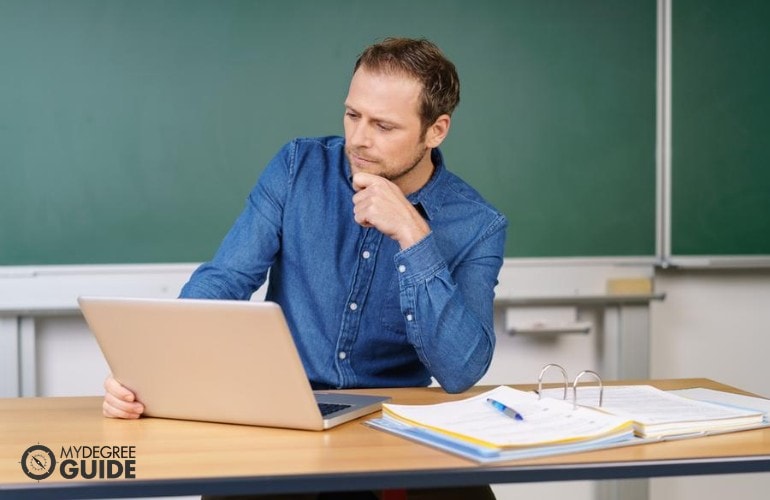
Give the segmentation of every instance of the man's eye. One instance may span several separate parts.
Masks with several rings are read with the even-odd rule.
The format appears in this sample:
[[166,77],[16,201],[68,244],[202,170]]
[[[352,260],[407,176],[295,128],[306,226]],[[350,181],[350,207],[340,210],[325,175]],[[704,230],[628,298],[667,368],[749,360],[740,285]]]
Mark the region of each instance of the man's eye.
[[377,124],[377,127],[382,131],[389,131],[393,129],[393,127],[389,125],[383,124]]
[[352,112],[348,111],[345,114],[346,117],[353,119],[357,118],[358,115]]

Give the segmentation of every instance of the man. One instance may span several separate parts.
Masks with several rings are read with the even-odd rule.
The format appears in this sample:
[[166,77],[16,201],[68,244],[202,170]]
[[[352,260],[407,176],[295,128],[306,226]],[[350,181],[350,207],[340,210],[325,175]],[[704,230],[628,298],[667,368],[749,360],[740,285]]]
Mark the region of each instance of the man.
[[[266,298],[282,305],[310,381],[315,389],[369,387],[426,386],[434,379],[448,392],[462,392],[478,381],[487,370],[494,350],[493,311],[494,288],[503,257],[506,219],[469,186],[447,170],[438,147],[449,133],[452,113],[459,101],[459,81],[454,67],[433,44],[425,40],[389,39],[366,49],[356,63],[345,104],[344,137],[298,139],[286,145],[268,165],[247,200],[245,208],[225,238],[213,259],[196,270],[180,293],[183,298],[247,299],[270,276]],[[109,377],[105,384],[104,414],[110,417],[137,418],[144,409],[131,392]]]

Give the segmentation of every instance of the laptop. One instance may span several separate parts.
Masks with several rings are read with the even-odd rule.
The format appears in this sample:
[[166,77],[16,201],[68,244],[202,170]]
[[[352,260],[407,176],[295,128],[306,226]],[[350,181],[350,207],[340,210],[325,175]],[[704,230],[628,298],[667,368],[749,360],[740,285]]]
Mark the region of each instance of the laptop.
[[376,411],[391,398],[373,395],[345,394],[335,391],[312,391],[281,308],[277,303],[221,300],[120,298],[112,297],[79,297],[78,301],[89,327],[95,336],[114,377],[133,392],[145,407],[144,415],[167,418],[313,430],[323,430]]

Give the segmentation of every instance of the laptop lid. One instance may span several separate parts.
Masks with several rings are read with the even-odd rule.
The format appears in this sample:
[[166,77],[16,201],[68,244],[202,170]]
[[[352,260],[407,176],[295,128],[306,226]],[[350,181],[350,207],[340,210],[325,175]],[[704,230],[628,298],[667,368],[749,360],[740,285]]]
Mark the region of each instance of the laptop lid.
[[[101,297],[79,297],[78,301],[89,327],[95,336],[114,377],[136,394],[145,407],[146,416],[302,429],[322,430],[378,410],[389,397],[343,394],[332,391],[313,393],[281,309],[276,303],[264,302],[184,299],[156,299]],[[338,412],[322,417],[316,397],[326,403],[344,405]]]

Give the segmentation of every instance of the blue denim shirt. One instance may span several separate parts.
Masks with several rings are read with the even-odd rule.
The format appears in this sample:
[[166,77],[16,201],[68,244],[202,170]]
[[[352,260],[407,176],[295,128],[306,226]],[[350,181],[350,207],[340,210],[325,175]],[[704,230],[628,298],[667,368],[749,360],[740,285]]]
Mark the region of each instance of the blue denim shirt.
[[396,242],[373,228],[365,228],[354,222],[350,165],[344,152],[344,139],[337,137],[295,140],[283,147],[268,165],[247,199],[244,209],[225,238],[212,260],[197,268],[180,294],[186,298],[248,299],[270,274],[266,298],[282,306],[310,381],[316,386],[337,388],[427,386],[433,376],[447,392],[461,392],[477,382],[489,367],[494,348],[493,311],[494,289],[503,259],[506,219],[468,185],[445,168],[440,151],[433,150],[434,175],[423,188],[407,197],[427,219],[432,232],[418,243],[402,251]]

